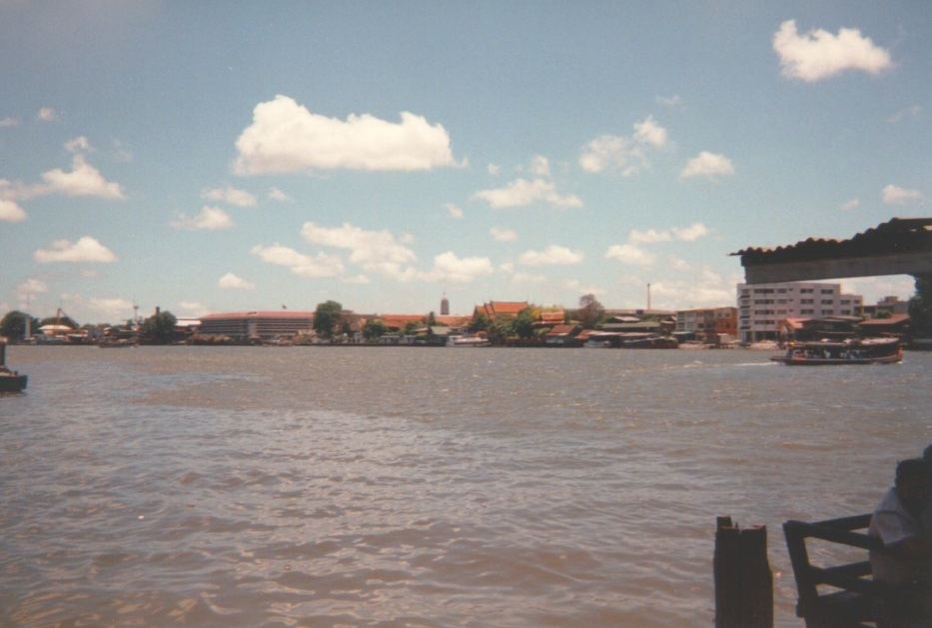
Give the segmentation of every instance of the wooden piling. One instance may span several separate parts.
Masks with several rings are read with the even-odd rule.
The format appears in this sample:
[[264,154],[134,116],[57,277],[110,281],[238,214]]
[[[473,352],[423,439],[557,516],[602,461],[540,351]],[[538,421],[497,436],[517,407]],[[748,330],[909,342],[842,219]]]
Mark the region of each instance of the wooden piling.
[[773,628],[773,579],[767,555],[767,543],[766,526],[756,526],[743,530],[727,516],[717,518],[714,564],[716,615],[716,628]]

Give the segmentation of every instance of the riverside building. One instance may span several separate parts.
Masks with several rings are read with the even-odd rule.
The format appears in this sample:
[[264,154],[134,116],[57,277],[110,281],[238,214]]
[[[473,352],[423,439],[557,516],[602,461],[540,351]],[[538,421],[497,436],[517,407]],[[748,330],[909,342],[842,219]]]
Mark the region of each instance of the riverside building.
[[738,330],[741,341],[751,343],[763,340],[778,340],[780,326],[786,318],[819,318],[831,316],[858,316],[862,312],[863,296],[842,293],[840,284],[809,282],[783,282],[764,284],[738,284],[737,291],[739,319]]

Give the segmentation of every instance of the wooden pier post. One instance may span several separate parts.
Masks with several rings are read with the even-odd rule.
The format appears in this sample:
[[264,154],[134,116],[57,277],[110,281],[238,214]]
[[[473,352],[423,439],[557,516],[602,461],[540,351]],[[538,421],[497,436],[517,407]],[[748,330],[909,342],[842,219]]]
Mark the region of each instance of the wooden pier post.
[[767,555],[767,543],[766,526],[754,526],[743,531],[728,516],[717,518],[714,564],[716,615],[716,628],[734,628],[738,627],[773,628],[773,579]]

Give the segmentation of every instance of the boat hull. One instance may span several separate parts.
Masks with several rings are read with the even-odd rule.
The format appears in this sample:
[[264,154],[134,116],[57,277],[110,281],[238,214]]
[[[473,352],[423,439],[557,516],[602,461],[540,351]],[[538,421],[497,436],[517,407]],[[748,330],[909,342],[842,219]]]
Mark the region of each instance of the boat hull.
[[21,392],[27,387],[28,379],[28,375],[4,375],[0,377],[0,393]]

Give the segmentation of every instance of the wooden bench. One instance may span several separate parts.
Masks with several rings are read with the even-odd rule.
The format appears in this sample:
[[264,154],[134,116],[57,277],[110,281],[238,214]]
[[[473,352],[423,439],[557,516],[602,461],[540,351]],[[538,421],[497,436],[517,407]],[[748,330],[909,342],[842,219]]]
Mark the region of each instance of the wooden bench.
[[[808,628],[848,626],[864,626],[866,622],[882,621],[893,608],[884,602],[890,597],[888,587],[871,579],[871,564],[866,553],[870,550],[884,550],[881,540],[855,530],[867,529],[872,515],[865,514],[810,523],[788,520],[783,526],[789,554],[798,590],[797,616],[804,619]],[[862,559],[832,566],[818,566],[811,562],[807,541],[814,539],[865,551],[844,552]]]

